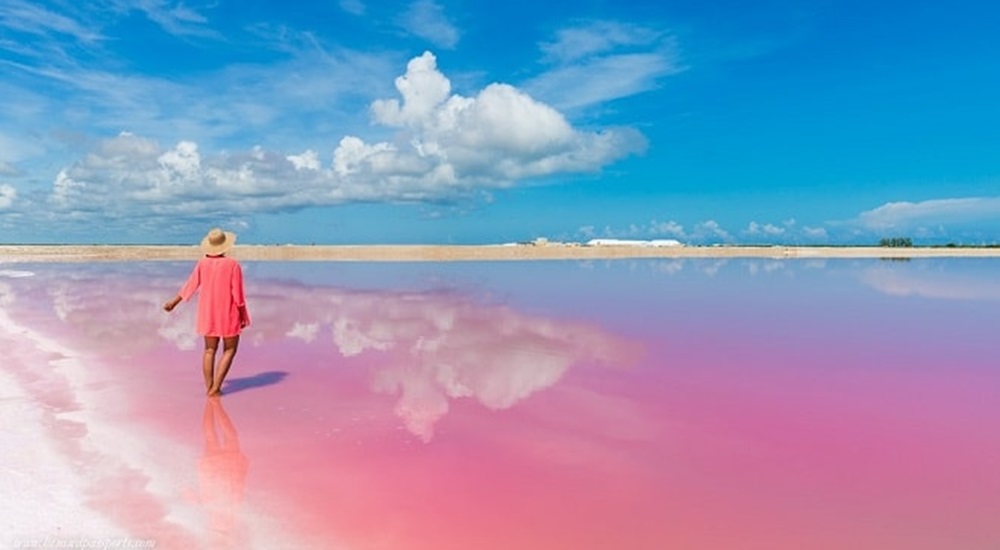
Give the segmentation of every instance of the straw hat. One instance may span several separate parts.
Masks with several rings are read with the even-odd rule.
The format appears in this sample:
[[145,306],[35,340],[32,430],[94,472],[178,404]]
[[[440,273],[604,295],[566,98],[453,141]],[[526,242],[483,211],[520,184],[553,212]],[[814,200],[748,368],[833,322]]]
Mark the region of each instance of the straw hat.
[[207,255],[214,256],[222,255],[232,248],[236,240],[236,234],[231,232],[225,232],[218,228],[212,228],[200,243],[201,250]]

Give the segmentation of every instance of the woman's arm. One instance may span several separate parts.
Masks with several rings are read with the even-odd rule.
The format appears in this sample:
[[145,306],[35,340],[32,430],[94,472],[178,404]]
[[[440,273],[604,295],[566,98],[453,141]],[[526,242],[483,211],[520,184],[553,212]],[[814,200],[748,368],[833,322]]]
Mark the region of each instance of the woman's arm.
[[165,311],[170,312],[182,301],[190,299],[191,297],[198,288],[200,284],[200,269],[201,261],[195,266],[188,278],[176,296],[170,300],[164,303],[163,308]]
[[189,300],[199,288],[200,284],[200,274],[202,262],[200,259],[199,262],[196,264],[187,280],[178,293],[178,296],[184,301]]
[[250,316],[248,310],[244,293],[243,279],[242,274],[242,269],[239,263],[237,262],[233,271],[231,283],[232,299],[238,310],[240,325],[241,328],[245,328],[251,324]]

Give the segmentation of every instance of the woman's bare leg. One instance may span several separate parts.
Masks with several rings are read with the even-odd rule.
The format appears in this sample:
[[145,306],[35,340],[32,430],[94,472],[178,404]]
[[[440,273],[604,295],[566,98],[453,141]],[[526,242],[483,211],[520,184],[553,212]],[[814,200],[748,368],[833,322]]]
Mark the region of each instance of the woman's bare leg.
[[236,354],[240,336],[223,337],[223,352],[219,363],[219,367],[215,374],[214,384],[209,388],[209,395],[222,395],[221,387],[231,367],[234,358]]
[[203,356],[203,373],[206,389],[210,394],[214,379],[214,371],[215,359],[219,344],[219,337],[204,336],[205,348]]

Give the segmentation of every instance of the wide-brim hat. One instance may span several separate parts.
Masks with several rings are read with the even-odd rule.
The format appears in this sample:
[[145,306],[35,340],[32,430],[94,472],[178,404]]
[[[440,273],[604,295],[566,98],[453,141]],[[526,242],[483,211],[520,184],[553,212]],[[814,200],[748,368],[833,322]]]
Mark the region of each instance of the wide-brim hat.
[[212,228],[200,243],[201,250],[207,255],[214,256],[224,254],[232,248],[236,240],[236,234],[232,232],[225,232],[218,228]]

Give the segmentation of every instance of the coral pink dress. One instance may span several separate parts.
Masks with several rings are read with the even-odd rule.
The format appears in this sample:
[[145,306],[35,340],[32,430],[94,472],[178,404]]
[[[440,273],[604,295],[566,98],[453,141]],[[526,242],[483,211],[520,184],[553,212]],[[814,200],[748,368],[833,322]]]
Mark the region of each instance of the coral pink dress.
[[199,261],[178,294],[186,302],[199,290],[196,330],[199,334],[205,336],[228,337],[239,335],[241,331],[241,314],[245,319],[245,324],[249,326],[250,320],[245,301],[241,266],[235,259],[224,256],[204,256]]

